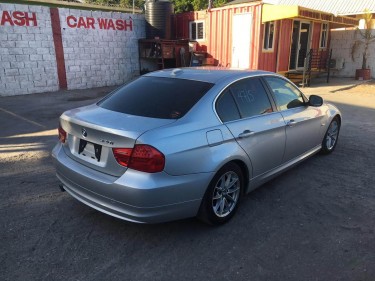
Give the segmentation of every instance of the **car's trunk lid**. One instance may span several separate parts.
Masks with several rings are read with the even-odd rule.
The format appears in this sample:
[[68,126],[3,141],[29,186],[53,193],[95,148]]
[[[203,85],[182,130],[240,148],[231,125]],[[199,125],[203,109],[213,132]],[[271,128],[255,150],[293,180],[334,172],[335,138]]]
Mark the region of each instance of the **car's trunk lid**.
[[65,151],[69,157],[84,165],[94,169],[111,175],[118,176],[122,175],[126,170],[126,168],[118,164],[112,152],[112,148],[132,148],[140,135],[149,130],[157,128],[176,121],[172,119],[161,119],[130,115],[104,109],[95,105],[83,107],[71,110],[64,113],[60,118],[60,125],[67,133],[67,140],[64,146]]

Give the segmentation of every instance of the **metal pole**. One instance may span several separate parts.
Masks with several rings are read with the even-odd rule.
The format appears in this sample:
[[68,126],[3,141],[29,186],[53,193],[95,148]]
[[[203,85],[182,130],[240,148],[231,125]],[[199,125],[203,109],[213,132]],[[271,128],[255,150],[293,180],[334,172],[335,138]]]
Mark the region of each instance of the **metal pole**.
[[327,65],[327,72],[328,70],[327,77],[327,83],[329,83],[330,77],[330,63],[332,56],[332,49],[330,49],[329,54]]
[[307,61],[307,57],[305,57],[304,62],[303,74],[302,87],[305,87],[305,81],[306,69]]

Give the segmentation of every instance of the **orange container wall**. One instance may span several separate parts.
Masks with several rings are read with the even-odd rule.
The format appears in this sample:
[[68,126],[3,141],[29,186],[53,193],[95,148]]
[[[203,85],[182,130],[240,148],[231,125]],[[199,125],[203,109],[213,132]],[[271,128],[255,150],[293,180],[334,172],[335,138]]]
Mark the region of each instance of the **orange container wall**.
[[206,21],[206,12],[204,11],[199,11],[197,12],[188,12],[177,14],[174,15],[174,17],[175,35],[176,39],[189,39],[189,22],[198,20],[202,20],[205,21],[205,25],[207,24]]
[[289,69],[290,50],[291,46],[291,42],[292,28],[293,20],[289,19],[285,19],[281,21],[279,39],[278,43],[279,47],[278,54],[278,63],[277,67],[276,72],[281,72],[288,71]]
[[[189,22],[194,21],[201,20],[205,22],[205,39],[198,41],[197,50],[207,52],[208,56],[215,59],[215,65],[227,67],[231,67],[232,57],[232,24],[234,15],[239,14],[248,13],[252,15],[252,25],[251,29],[249,50],[250,54],[249,69],[259,69],[277,72],[285,72],[289,71],[289,65],[292,35],[293,19],[286,19],[275,21],[274,48],[272,51],[263,51],[263,34],[264,26],[261,22],[262,14],[262,5],[258,2],[223,7],[210,10],[195,12],[189,12],[175,15],[176,39],[189,39]],[[313,22],[312,27],[311,48],[319,50],[319,46],[321,22]],[[330,32],[328,32],[328,46],[330,38]]]
[[279,42],[280,29],[281,25],[281,21],[276,21],[274,35],[273,51],[267,51],[263,50],[264,27],[264,24],[262,24],[261,29],[261,35],[262,41],[261,39],[259,50],[260,48],[259,60],[258,69],[276,72],[277,62],[277,57],[279,46],[278,42]]
[[230,67],[232,58],[232,19],[234,14],[248,13],[252,14],[252,26],[249,50],[250,52],[250,69],[258,69],[260,39],[261,23],[261,4],[258,3],[254,4],[231,6],[204,11],[184,13],[175,15],[176,39],[189,39],[189,21],[204,20],[205,22],[205,40],[201,41],[198,41],[198,50],[205,51],[207,52],[209,57],[213,57],[216,61],[216,65]]
[[311,43],[311,48],[314,49],[319,49],[320,41],[320,35],[321,27],[321,23],[315,22],[313,24],[312,38]]

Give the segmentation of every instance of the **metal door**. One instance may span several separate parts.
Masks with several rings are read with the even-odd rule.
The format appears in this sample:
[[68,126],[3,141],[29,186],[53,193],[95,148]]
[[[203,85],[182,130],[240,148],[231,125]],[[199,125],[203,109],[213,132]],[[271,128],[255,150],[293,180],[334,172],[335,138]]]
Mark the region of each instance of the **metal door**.
[[227,123],[226,125],[232,133],[241,147],[243,148],[250,158],[253,168],[253,177],[256,177],[275,168],[281,164],[286,140],[285,133],[285,123],[280,113],[277,112],[269,114],[261,116],[239,120],[234,122]]
[[286,138],[285,131],[285,122],[280,112],[273,112],[272,106],[268,95],[260,79],[258,78],[246,78],[233,83],[225,94],[231,95],[239,111],[239,115],[241,119],[225,123],[235,138],[238,143],[244,150],[250,158],[253,168],[253,177],[259,176],[277,167],[281,164],[284,152]]
[[252,18],[252,14],[246,13],[244,14],[237,14],[233,15],[232,36],[232,60],[231,67],[236,68],[249,68],[250,64],[250,42],[251,34]]
[[294,159],[318,146],[321,142],[319,131],[322,129],[322,126],[324,115],[320,107],[303,106],[288,110],[286,110],[281,112],[285,120],[286,126],[286,139],[285,153],[283,161],[284,162]]
[[286,127],[286,139],[285,154],[283,158],[283,162],[287,162],[309,151],[318,146],[321,141],[319,132],[322,128],[321,123],[327,109],[322,110],[322,107],[313,107],[308,105],[306,98],[294,84],[287,80],[280,77],[265,76],[264,79],[273,93],[275,102],[285,121]]
[[304,64],[304,60],[308,51],[309,47],[310,39],[310,23],[306,22],[294,21],[293,24],[292,40],[290,60],[289,69],[293,70],[294,69],[303,68]]
[[297,68],[303,68],[304,66],[304,60],[308,52],[309,47],[310,27],[310,23],[308,23],[302,22],[301,25],[300,33],[299,46],[297,64]]

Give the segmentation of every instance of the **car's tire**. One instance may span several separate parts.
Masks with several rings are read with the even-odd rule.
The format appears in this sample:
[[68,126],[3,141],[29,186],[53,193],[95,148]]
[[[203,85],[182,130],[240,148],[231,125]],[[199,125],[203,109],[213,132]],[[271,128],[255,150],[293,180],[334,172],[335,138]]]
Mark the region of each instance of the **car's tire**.
[[203,198],[198,215],[198,218],[207,223],[213,225],[219,225],[225,223],[231,219],[235,213],[237,209],[242,195],[244,182],[242,170],[237,164],[231,162],[222,167],[216,174],[210,183]]
[[336,147],[339,135],[340,130],[340,126],[341,126],[339,118],[337,117],[338,116],[334,117],[329,126],[323,139],[322,144],[321,153],[324,154],[329,154],[334,151],[335,147]]

